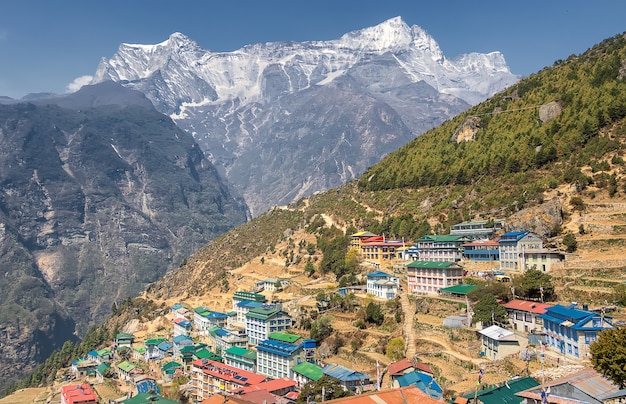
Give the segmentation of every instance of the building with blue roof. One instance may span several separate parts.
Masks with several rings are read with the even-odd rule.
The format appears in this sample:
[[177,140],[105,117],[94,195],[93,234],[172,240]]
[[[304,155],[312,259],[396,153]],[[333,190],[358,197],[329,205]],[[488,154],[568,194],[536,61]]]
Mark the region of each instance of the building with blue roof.
[[342,366],[337,364],[328,364],[322,368],[323,374],[337,380],[345,390],[358,393],[371,389],[372,386],[371,377],[365,374]]
[[248,338],[245,330],[225,329],[213,325],[208,331],[209,338],[214,349],[223,352],[233,347],[246,347],[248,342]]
[[173,357],[177,358],[181,357],[181,351],[184,347],[193,346],[195,342],[190,336],[184,335],[177,335],[172,338],[173,348]]
[[415,386],[431,397],[441,401],[443,396],[443,391],[442,389],[435,380],[433,376],[418,371],[414,371],[398,377],[395,379],[400,387]]
[[224,313],[211,310],[203,306],[201,306],[194,309],[194,326],[197,332],[201,334],[206,334],[209,328],[213,326],[224,327],[228,319],[228,315]]
[[543,242],[537,235],[528,231],[512,231],[502,234],[498,240],[499,248],[500,269],[514,271],[523,271],[528,269],[524,259],[525,252],[531,250],[539,250],[543,248]]
[[292,368],[300,363],[304,361],[304,350],[301,343],[293,344],[281,341],[271,339],[267,339],[259,342],[257,346],[257,373],[276,378],[282,378],[284,377],[293,378]]
[[573,305],[568,306],[556,305],[546,309],[545,313],[540,316],[543,321],[543,328],[546,333],[546,343],[551,350],[562,354],[569,358],[577,360],[586,359],[590,356],[590,352],[589,347],[591,343],[597,340],[598,333],[604,330],[614,328],[611,317],[603,314],[577,308]]
[[245,326],[246,322],[246,314],[252,309],[262,307],[265,303],[259,301],[249,300],[243,300],[238,302],[235,306],[235,310],[237,314],[236,317],[236,323],[241,326]]
[[399,279],[396,277],[382,271],[375,271],[367,274],[367,293],[382,299],[391,300],[397,296],[399,288]]
[[192,328],[192,323],[188,320],[186,318],[178,317],[173,320],[174,327],[173,328],[173,335],[175,336],[182,335],[189,336],[191,332]]

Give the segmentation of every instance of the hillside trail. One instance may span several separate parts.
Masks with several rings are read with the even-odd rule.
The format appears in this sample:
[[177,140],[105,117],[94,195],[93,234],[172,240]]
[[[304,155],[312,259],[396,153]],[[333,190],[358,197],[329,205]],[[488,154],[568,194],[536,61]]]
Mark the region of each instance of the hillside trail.
[[406,358],[410,359],[410,360],[414,358],[416,353],[415,332],[413,325],[416,308],[415,304],[412,304],[408,297],[408,292],[403,292],[400,293],[402,311],[403,309],[404,316],[403,333],[405,337]]
[[460,352],[453,347],[451,343],[441,336],[436,334],[423,334],[416,338],[419,341],[427,341],[443,347],[443,352],[457,359],[464,361],[473,363],[477,365],[480,365],[488,361],[484,359],[474,358],[465,354]]

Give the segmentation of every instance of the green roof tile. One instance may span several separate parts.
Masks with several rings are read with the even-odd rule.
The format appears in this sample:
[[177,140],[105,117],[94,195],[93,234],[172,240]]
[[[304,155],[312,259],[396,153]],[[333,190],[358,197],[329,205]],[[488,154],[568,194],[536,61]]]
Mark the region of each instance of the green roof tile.
[[439,289],[439,293],[443,293],[461,294],[463,295],[467,294],[479,288],[477,285],[465,284],[458,284],[460,285],[456,285],[444,288]]
[[136,367],[135,365],[127,361],[123,361],[116,366],[123,371],[128,372],[129,372],[135,369]]
[[540,384],[530,377],[523,377],[523,378],[506,381],[508,385],[497,387],[493,387],[481,390],[476,393],[473,393],[462,396],[468,398],[472,398],[476,395],[480,402],[487,404],[518,403],[524,402],[523,398],[515,395],[516,393],[539,386]]
[[414,261],[406,265],[407,268],[413,268],[436,269],[444,269],[451,268],[456,269],[461,268],[457,263],[451,262],[445,262],[423,261]]
[[277,332],[271,332],[268,336],[270,340],[271,339],[275,340],[292,344],[302,338],[298,335],[291,334],[287,333]]
[[316,381],[320,379],[323,375],[322,369],[320,366],[307,362],[302,362],[292,368],[292,371],[302,375],[311,380]]

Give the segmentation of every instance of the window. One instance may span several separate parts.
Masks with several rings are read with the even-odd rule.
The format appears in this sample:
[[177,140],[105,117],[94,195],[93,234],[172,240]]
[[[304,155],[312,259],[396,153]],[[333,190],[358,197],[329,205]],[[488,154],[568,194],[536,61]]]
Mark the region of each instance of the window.
[[592,342],[596,341],[597,337],[597,336],[596,332],[585,332],[585,344],[589,344]]

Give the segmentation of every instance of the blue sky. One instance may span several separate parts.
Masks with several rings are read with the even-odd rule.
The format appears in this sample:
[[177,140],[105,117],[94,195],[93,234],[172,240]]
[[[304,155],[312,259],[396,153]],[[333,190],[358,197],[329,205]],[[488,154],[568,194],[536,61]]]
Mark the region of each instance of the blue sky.
[[0,94],[18,98],[30,92],[67,92],[67,86],[77,77],[94,73],[101,57],[112,57],[121,42],[151,44],[163,41],[173,32],[182,32],[210,51],[231,51],[251,43],[292,40],[296,41],[337,39],[346,32],[378,24],[389,18],[401,16],[407,24],[421,26],[437,41],[446,57],[451,58],[463,53],[501,51],[514,74],[528,75],[571,55],[581,53],[604,39],[626,31],[626,2],[603,0],[592,1],[532,0],[521,1],[369,0],[284,0],[231,0],[223,1],[199,0],[176,1],[150,0],[111,0],[103,1],[81,0],[1,0],[0,5]]

